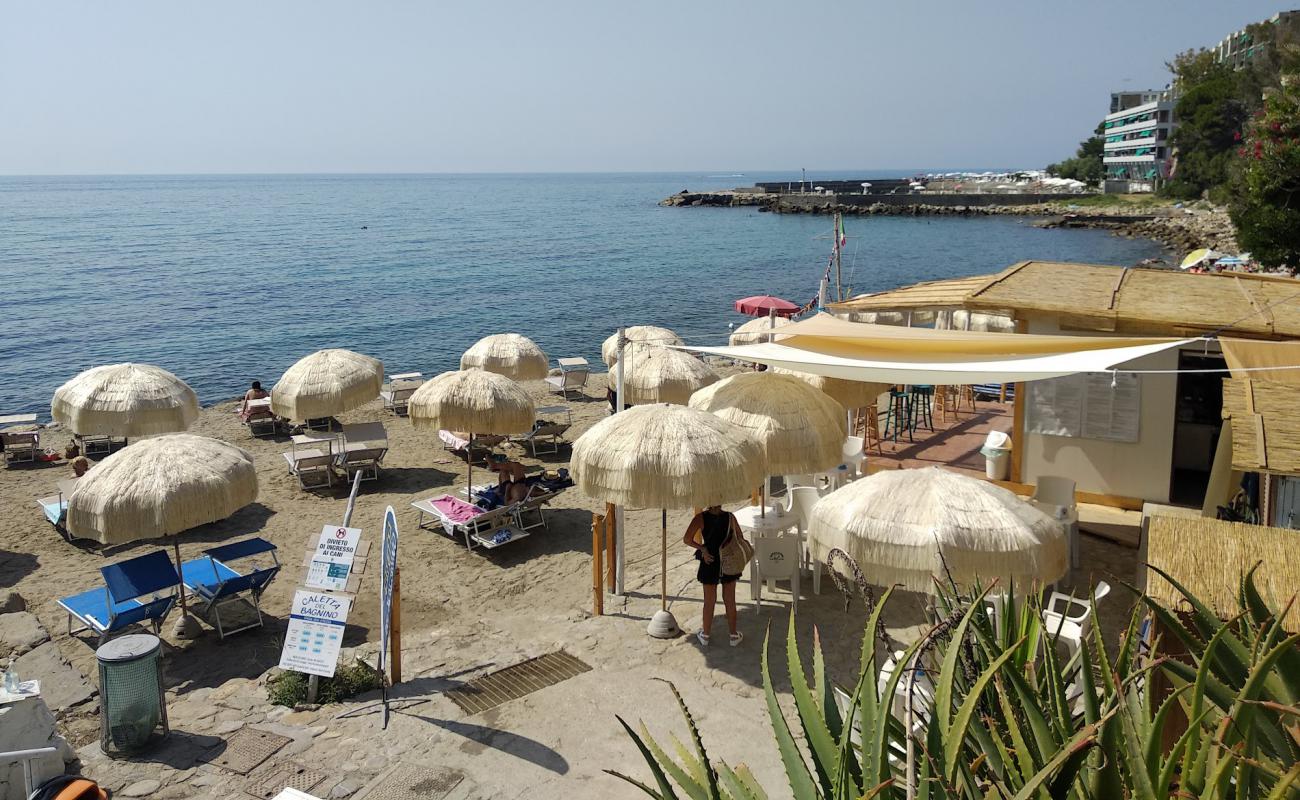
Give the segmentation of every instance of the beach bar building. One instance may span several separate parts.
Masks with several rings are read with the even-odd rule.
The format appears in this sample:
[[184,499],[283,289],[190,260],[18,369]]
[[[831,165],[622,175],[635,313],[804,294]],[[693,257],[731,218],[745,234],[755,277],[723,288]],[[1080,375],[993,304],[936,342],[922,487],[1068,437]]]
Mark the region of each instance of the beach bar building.
[[[1208,274],[1028,260],[991,275],[928,282],[853,298],[830,308],[833,313],[848,320],[955,329],[1009,329],[1020,333],[1116,337],[1172,337],[1181,343],[1128,362],[1116,372],[1086,373],[1016,384],[1007,394],[1014,398],[1010,483],[1033,486],[1041,475],[1067,475],[1076,480],[1080,500],[1133,509],[1151,503],[1213,508],[1236,483],[1215,464],[1226,416],[1239,434],[1224,446],[1236,471],[1262,471],[1272,498],[1269,521],[1300,520],[1300,484],[1289,477],[1300,474],[1300,413],[1295,412],[1294,388],[1277,390],[1278,379],[1300,380],[1297,371],[1280,370],[1267,381],[1249,370],[1228,381],[1225,408],[1225,357],[1217,337],[1266,343],[1300,339],[1300,282],[1290,278],[1237,273]],[[1300,353],[1266,348],[1251,363],[1300,364]],[[1247,393],[1240,380],[1248,380],[1254,391]]]

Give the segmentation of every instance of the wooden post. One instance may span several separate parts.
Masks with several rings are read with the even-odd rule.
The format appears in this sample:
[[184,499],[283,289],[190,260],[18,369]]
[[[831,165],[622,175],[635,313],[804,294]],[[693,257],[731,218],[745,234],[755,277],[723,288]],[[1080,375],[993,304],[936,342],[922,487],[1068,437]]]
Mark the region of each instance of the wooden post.
[[601,532],[605,523],[605,517],[593,513],[592,524],[592,542],[593,546],[592,567],[593,593],[593,614],[597,616],[603,615],[603,587],[602,583],[603,573],[602,566],[603,544],[601,540]]
[[617,539],[618,535],[617,520],[614,504],[607,502],[606,507],[605,522],[606,574],[606,590],[611,593],[615,591],[617,573],[616,564]]
[[390,617],[389,656],[389,673],[390,685],[395,685],[401,683],[401,613],[400,590],[400,569],[395,567],[393,581]]

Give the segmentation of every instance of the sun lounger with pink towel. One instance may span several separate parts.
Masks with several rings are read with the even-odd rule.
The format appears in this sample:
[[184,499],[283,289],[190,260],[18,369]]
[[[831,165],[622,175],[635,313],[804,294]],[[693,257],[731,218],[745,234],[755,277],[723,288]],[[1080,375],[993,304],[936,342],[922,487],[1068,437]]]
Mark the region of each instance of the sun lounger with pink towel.
[[[491,547],[526,536],[526,532],[511,527],[511,523],[517,522],[518,505],[504,506],[488,511],[450,495],[412,502],[411,506],[419,512],[418,527],[430,529],[433,523],[440,523],[441,528],[449,537],[463,537],[467,549],[473,549],[475,544]],[[513,535],[498,542],[494,540],[494,534],[507,529],[511,530]],[[426,514],[433,518],[428,523],[424,522]]]

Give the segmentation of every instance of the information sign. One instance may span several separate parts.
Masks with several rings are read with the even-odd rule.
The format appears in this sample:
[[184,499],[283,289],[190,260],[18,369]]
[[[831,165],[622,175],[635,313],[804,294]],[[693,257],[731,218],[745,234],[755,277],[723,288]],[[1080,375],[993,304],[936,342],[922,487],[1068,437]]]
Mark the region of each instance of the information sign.
[[324,526],[309,565],[305,581],[308,587],[334,591],[345,591],[360,539],[361,529],[337,526]]
[[335,673],[352,598],[321,592],[299,590],[295,592],[279,668],[331,678]]

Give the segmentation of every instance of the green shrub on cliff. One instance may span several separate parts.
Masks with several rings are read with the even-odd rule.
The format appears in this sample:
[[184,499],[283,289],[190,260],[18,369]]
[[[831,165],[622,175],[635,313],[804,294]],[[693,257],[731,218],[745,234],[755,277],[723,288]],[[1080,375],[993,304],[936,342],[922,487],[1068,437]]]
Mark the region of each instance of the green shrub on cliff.
[[1229,209],[1231,217],[1238,230],[1238,240],[1244,250],[1249,250],[1260,263],[1273,267],[1300,268],[1300,86],[1300,76],[1296,76],[1266,98],[1264,107],[1250,122],[1237,153],[1241,167]]

